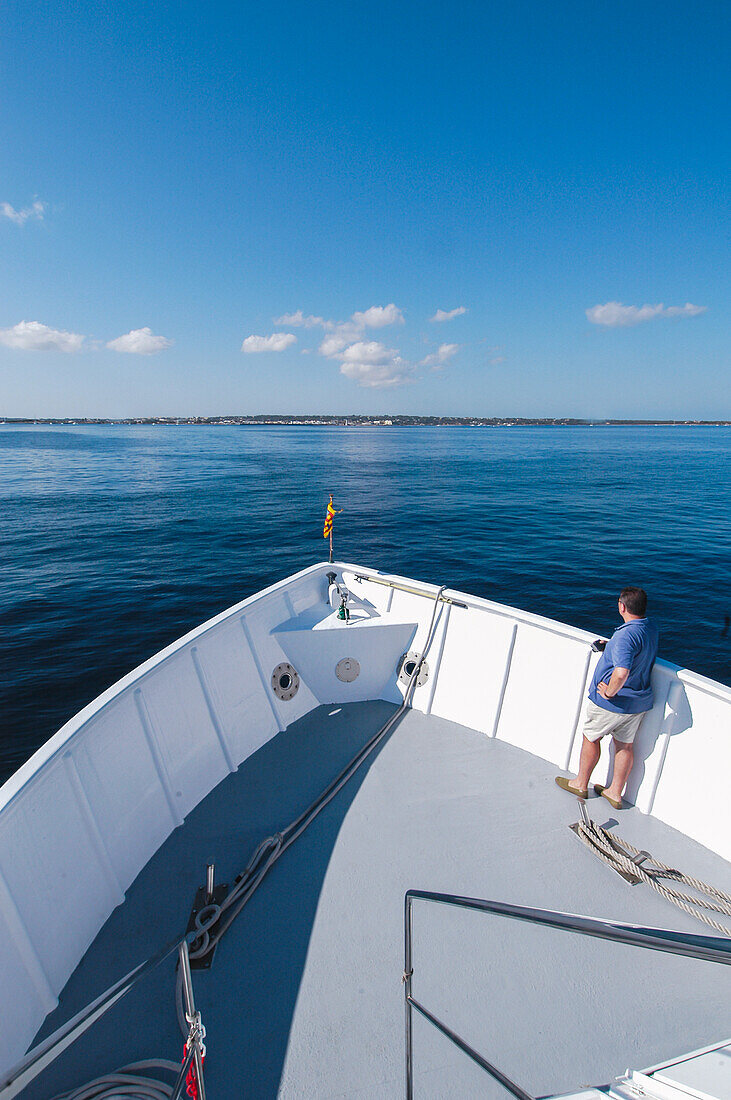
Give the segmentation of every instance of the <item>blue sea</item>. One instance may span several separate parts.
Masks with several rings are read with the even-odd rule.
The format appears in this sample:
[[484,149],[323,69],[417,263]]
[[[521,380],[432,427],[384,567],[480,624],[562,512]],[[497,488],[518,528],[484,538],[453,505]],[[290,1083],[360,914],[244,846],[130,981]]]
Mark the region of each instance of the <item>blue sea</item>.
[[625,583],[645,587],[661,631],[661,656],[728,684],[731,680],[731,637],[724,625],[731,614],[731,429],[696,427],[377,428],[147,426],[0,426],[0,527],[2,534],[0,589],[0,780],[8,775],[73,714],[123,674],[200,622],[269,584],[327,556],[321,529],[329,491],[343,510],[335,525],[335,557],[464,590],[605,634],[617,625],[616,596]]

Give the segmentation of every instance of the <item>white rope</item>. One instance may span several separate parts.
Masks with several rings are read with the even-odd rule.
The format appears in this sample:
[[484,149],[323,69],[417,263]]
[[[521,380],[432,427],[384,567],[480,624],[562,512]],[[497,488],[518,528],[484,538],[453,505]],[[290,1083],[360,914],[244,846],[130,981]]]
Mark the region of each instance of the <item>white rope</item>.
[[[676,869],[669,867],[646,852],[637,849],[626,841],[591,820],[577,822],[577,833],[582,840],[601,860],[614,869],[637,877],[666,899],[724,936],[731,938],[731,930],[710,916],[711,912],[731,918],[731,895],[724,892]],[[695,891],[695,896],[668,886],[663,880],[679,884]]]
[[105,1075],[80,1087],[56,1096],[53,1100],[113,1100],[118,1097],[130,1100],[168,1100],[173,1094],[173,1085],[157,1079],[139,1075],[148,1071],[169,1072],[176,1078],[180,1070],[180,1065],[168,1060],[148,1060],[130,1064],[110,1074]]

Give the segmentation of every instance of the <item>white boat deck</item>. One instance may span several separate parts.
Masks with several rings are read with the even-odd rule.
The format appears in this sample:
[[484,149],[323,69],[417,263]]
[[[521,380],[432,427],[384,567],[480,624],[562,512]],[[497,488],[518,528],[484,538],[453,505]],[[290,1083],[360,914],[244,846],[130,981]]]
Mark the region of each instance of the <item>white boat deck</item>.
[[[631,887],[591,855],[567,827],[578,818],[577,802],[554,786],[555,766],[519,748],[443,719],[409,710],[378,751],[277,864],[219,947],[211,971],[193,971],[195,995],[207,1030],[207,1098],[394,1098],[404,1096],[403,899],[407,888],[441,891],[702,933],[703,926],[643,886]],[[418,904],[415,911],[414,995],[532,1095],[540,1096],[608,1082],[618,1075],[727,1038],[731,1031],[730,968],[550,931],[495,917]],[[216,862],[217,880],[229,881],[242,869],[257,841],[284,826],[304,808],[396,708],[391,702],[362,702],[318,707],[264,744],[197,806],[141,872],[75,971],[41,1034],[47,1034],[115,980],[183,932],[207,862]],[[154,1057],[180,1059],[183,1048],[174,1006],[174,963],[171,958],[134,990],[23,1094],[31,1100],[44,1100],[133,1060]],[[614,813],[603,799],[591,799],[588,812],[637,846],[727,891],[731,889],[731,865],[690,838],[634,809]],[[417,1016],[415,1035],[415,1094],[419,1097],[504,1097],[506,1093]]]

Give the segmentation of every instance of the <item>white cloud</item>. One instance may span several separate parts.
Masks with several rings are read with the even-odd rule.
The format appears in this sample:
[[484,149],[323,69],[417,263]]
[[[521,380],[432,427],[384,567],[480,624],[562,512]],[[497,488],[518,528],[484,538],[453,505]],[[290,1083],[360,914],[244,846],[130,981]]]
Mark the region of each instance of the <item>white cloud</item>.
[[302,310],[297,310],[295,313],[287,314],[273,320],[276,325],[300,326],[306,328],[310,328],[327,325],[325,321],[322,317],[311,315],[304,315]]
[[396,350],[388,348],[380,342],[374,341],[360,341],[345,349],[340,358],[345,362],[362,362],[377,365],[382,365],[394,359],[398,354]]
[[81,349],[84,339],[82,335],[54,329],[35,321],[28,322],[22,321],[13,327],[5,329],[0,329],[0,343],[13,349],[38,351],[53,350],[67,352],[75,352]]
[[377,341],[364,339],[366,330],[404,322],[402,311],[392,303],[384,307],[374,306],[364,311],[355,311],[350,321],[340,322],[325,321],[323,326],[327,332],[318,348],[321,355],[339,361],[341,373],[363,387],[382,388],[397,386],[411,380],[414,370],[413,364],[401,358],[398,351]]
[[683,306],[676,306],[666,307],[661,303],[653,305],[647,304],[640,307],[634,306],[625,306],[618,302],[609,302],[602,305],[593,306],[585,311],[587,317],[590,323],[613,327],[630,326],[662,317],[666,318],[680,316],[688,317],[697,315],[706,311],[707,307],[687,303]]
[[378,341],[357,341],[330,358],[336,358],[341,361],[340,372],[363,387],[378,388],[392,387],[408,382],[413,371],[412,365],[401,358],[397,350],[387,347]]
[[344,363],[340,368],[341,373],[363,387],[374,388],[391,388],[408,382],[411,369],[397,358],[390,364],[370,364],[355,362]]
[[404,324],[403,312],[392,303],[384,307],[374,306],[362,312],[355,312],[352,316],[352,321],[359,327],[381,328],[396,323]]
[[350,344],[354,343],[364,335],[364,328],[351,322],[345,322],[338,324],[327,323],[332,331],[324,338],[319,347],[320,353],[327,357],[334,357]]
[[455,355],[459,350],[460,345],[443,343],[439,347],[436,353],[433,353],[427,356],[420,362],[419,366],[430,366],[436,370],[440,369],[442,365]]
[[320,353],[327,357],[335,357],[349,345],[362,339],[367,328],[378,328],[397,323],[404,323],[402,311],[392,303],[384,307],[374,306],[365,311],[356,311],[349,321],[342,322],[324,321],[323,326],[328,334],[321,343],[319,349]]
[[294,344],[297,339],[295,335],[290,333],[275,333],[268,336],[251,335],[244,339],[240,350],[245,353],[277,352],[282,351]]
[[497,357],[489,359],[490,365],[499,365],[505,361],[504,357]]
[[46,203],[39,201],[34,201],[32,205],[19,210],[15,210],[12,205],[7,202],[0,203],[0,214],[12,221],[17,225],[22,226],[29,220],[43,220],[46,207]]
[[329,335],[324,338],[319,347],[319,353],[326,357],[333,357],[343,350],[348,345],[348,339],[338,335]]
[[397,351],[387,348],[375,341],[357,343],[346,349],[340,357],[342,361],[340,369],[341,373],[363,387],[374,388],[391,388],[408,382],[413,371],[413,366],[399,356]]
[[154,335],[148,326],[137,330],[132,330],[128,333],[108,342],[106,347],[117,352],[144,355],[155,354],[172,346],[173,341],[162,336]]
[[467,312],[467,307],[460,306],[450,311],[446,311],[438,309],[433,317],[429,318],[431,322],[443,322],[448,321]]

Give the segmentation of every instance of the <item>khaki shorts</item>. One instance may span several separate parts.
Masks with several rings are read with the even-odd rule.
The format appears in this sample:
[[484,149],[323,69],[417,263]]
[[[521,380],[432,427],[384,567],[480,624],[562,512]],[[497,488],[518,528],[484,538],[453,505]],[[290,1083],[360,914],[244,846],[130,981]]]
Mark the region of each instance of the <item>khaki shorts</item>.
[[628,744],[633,742],[637,731],[644,717],[644,712],[635,714],[620,714],[609,711],[588,700],[586,707],[583,736],[593,743],[609,733],[616,741]]

